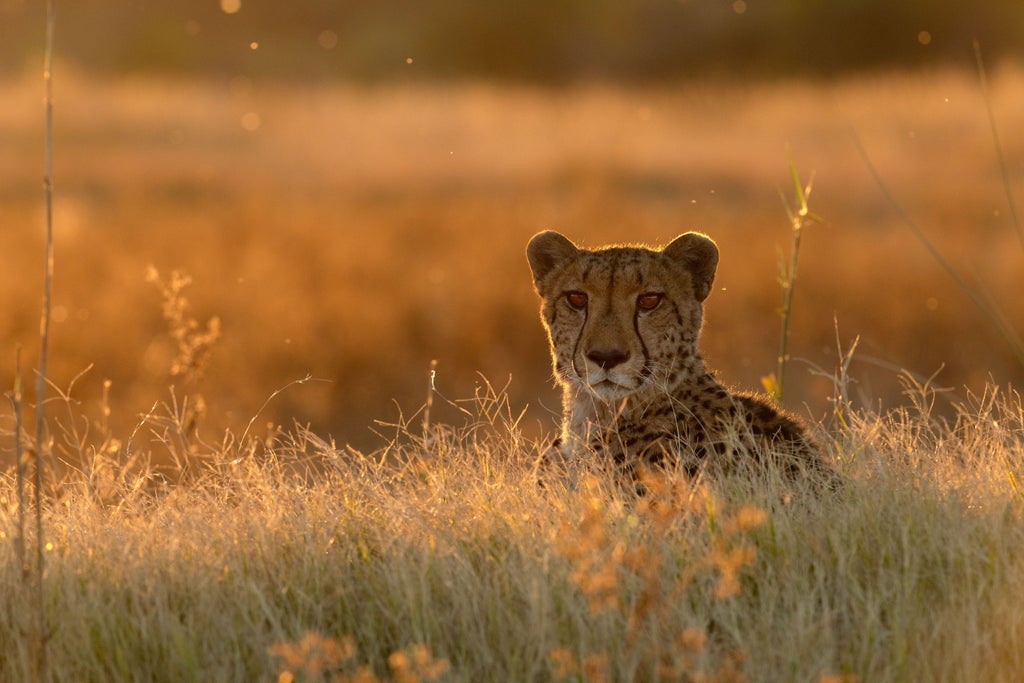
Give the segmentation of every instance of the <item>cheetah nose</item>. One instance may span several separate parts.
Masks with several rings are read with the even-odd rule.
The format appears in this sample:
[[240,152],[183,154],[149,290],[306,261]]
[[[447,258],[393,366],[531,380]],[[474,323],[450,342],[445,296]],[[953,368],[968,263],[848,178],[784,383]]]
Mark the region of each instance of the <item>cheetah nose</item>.
[[618,349],[610,350],[596,350],[588,352],[586,356],[589,360],[595,363],[605,370],[608,370],[623,363],[629,359],[629,353]]

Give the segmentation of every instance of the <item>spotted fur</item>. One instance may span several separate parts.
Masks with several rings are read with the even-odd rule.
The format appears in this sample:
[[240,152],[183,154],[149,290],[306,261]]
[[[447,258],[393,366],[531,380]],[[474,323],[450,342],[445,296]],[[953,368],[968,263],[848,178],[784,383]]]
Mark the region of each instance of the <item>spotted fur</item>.
[[716,244],[707,236],[692,232],[681,235],[661,250],[630,246],[615,246],[592,250],[580,249],[558,232],[548,231],[535,235],[526,248],[536,288],[542,300],[541,316],[550,338],[555,376],[563,391],[563,423],[557,449],[566,460],[593,455],[607,457],[634,473],[640,463],[678,464],[694,475],[710,462],[725,464],[739,456],[759,459],[770,452],[788,473],[825,467],[815,444],[797,420],[774,407],[767,399],[751,394],[729,392],[708,372],[697,348],[704,301],[710,294],[719,256]]

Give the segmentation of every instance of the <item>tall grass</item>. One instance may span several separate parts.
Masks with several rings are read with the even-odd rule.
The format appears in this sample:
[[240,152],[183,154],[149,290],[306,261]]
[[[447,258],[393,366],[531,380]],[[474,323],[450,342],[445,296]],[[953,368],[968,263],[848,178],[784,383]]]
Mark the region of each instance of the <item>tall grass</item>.
[[[934,389],[906,381],[910,408],[886,414],[862,410],[847,413],[847,432],[825,437],[830,457],[848,483],[824,498],[771,473],[693,483],[669,475],[639,501],[596,467],[574,488],[535,469],[540,447],[521,433],[520,416],[501,392],[488,388],[459,407],[467,412],[462,424],[431,422],[426,435],[418,414],[387,428],[396,436],[384,449],[366,454],[339,447],[300,427],[257,438],[235,452],[191,457],[188,473],[139,467],[139,455],[168,447],[162,433],[176,420],[170,405],[152,412],[135,436],[131,468],[127,448],[96,450],[87,466],[69,470],[53,485],[53,504],[46,506],[46,604],[59,621],[48,649],[51,680],[333,680],[435,675],[440,681],[653,680],[1014,680],[1024,665],[1024,621],[1013,599],[1024,586],[1024,523],[1020,482],[1024,465],[1024,407],[1018,394],[993,387],[963,405],[953,421],[933,416]],[[0,680],[22,680],[30,669],[31,653],[15,618],[5,618],[0,629]],[[0,545],[0,614],[16,615],[23,607],[12,543]],[[11,534],[15,482],[10,472],[0,477],[0,533]]]

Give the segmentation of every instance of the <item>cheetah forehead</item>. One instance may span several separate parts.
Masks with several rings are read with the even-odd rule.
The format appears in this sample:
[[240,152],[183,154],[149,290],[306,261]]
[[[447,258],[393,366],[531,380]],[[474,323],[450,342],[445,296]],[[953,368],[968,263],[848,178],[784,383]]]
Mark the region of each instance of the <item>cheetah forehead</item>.
[[[631,287],[649,288],[678,294],[680,298],[695,298],[697,302],[703,302],[710,292],[718,262],[718,250],[713,240],[700,233],[690,232],[680,235],[662,249],[652,249],[634,245],[618,245],[591,250],[581,249],[556,231],[545,231],[533,236],[527,248],[527,256],[531,266],[537,291],[548,303],[560,294],[573,289],[584,289],[589,294],[608,291],[612,296],[630,291]],[[599,292],[588,291],[595,286]]]
[[602,292],[612,296],[618,293],[651,287],[662,289],[669,287],[680,279],[681,274],[667,267],[661,252],[639,247],[610,247],[597,250],[580,250],[578,258],[563,265],[556,277],[552,278],[545,294],[556,295],[568,289],[586,289],[593,293]]

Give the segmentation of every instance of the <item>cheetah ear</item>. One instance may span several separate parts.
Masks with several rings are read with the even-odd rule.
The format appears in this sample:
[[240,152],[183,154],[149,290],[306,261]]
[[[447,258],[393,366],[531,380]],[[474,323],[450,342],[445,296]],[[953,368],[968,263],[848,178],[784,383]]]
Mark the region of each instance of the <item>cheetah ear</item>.
[[579,250],[572,242],[558,232],[552,231],[544,231],[535,235],[530,241],[527,248],[527,256],[533,272],[535,283],[539,286],[542,280],[560,263],[577,255]]
[[682,266],[691,276],[695,295],[698,301],[704,301],[710,294],[719,258],[718,249],[714,241],[705,235],[694,232],[688,232],[678,237],[663,249],[664,255],[677,264]]

